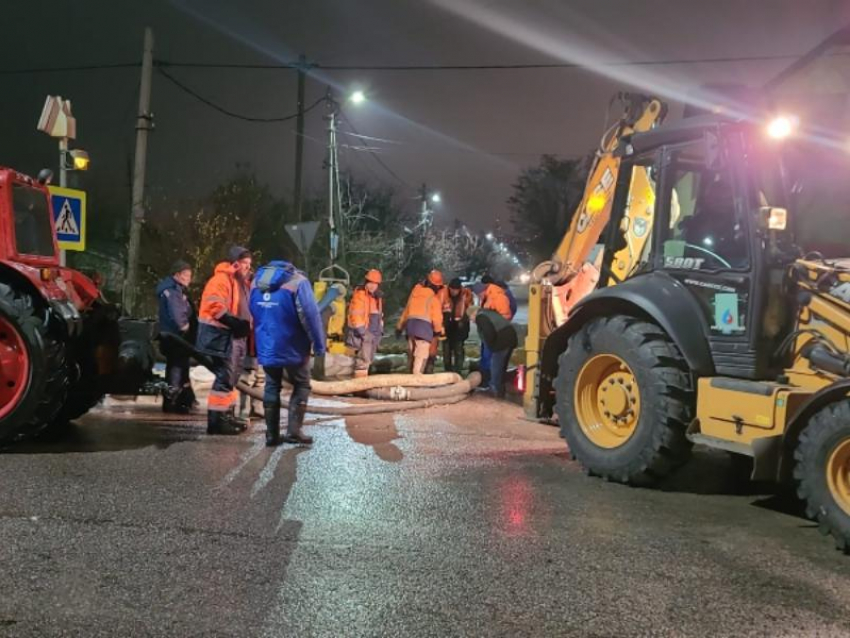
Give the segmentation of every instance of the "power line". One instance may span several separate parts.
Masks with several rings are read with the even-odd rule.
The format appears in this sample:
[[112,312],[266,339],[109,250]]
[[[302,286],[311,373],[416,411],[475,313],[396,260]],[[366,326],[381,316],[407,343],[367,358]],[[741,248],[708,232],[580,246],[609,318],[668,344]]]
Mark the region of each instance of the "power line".
[[[246,116],[229,110],[204,97],[180,81],[161,67],[157,67],[159,72],[176,86],[202,103],[227,116],[247,122],[258,123],[278,123],[295,119],[300,115],[297,113],[280,117],[258,117]],[[321,97],[303,111],[304,115],[326,100],[326,97]]]
[[[588,64],[564,63],[474,64],[391,65],[336,65],[317,63],[308,63],[305,68],[327,71],[471,71],[504,70],[567,69],[588,68]],[[599,63],[599,66],[658,66],[700,64],[750,62],[799,59],[801,54],[777,54],[775,55],[728,56],[696,58],[684,58],[653,60],[608,62]],[[297,68],[301,65],[297,62],[278,64],[234,63],[213,63],[168,61],[160,60],[157,65],[184,68],[277,70]],[[848,55],[843,52],[837,52],[833,55]]]
[[[591,65],[573,63],[529,63],[483,64],[380,65],[348,65],[292,62],[273,64],[247,63],[215,63],[172,61],[160,59],[155,61],[156,67],[216,69],[279,70],[300,69],[348,72],[353,71],[461,71],[571,69],[587,68]],[[694,58],[681,58],[650,60],[600,62],[598,66],[621,67],[626,66],[659,66],[792,60],[800,59],[803,54],[775,54],[773,55],[725,56]],[[81,65],[54,67],[41,67],[0,70],[0,75],[10,75],[137,68],[141,65],[137,62],[124,63]],[[844,51],[837,51],[830,54],[834,56],[850,54]]]
[[141,63],[137,62],[131,62],[129,63],[97,64],[95,65],[82,65],[55,67],[25,68],[23,69],[0,69],[0,75],[10,75],[31,74],[64,72],[89,71],[134,68],[140,68]]
[[[416,190],[415,188],[391,169],[377,154],[370,150],[367,150],[370,156],[389,174],[400,183],[411,190]],[[356,135],[361,135],[354,125],[344,112],[341,111],[341,114],[347,124]]]

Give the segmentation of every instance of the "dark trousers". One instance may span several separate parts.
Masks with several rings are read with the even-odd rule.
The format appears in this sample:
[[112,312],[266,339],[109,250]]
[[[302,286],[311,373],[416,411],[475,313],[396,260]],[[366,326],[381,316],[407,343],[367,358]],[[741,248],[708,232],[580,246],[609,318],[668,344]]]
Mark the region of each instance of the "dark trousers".
[[231,344],[230,357],[211,357],[212,371],[215,377],[208,400],[208,410],[223,412],[234,410],[238,402],[238,392],[235,387],[240,375],[247,350],[247,340],[233,338]]
[[490,386],[491,382],[491,362],[492,352],[486,344],[482,340],[480,350],[479,371],[482,377],[481,387],[486,388]]
[[464,349],[465,339],[460,336],[449,334],[443,344],[443,352],[444,366],[446,371],[452,371],[459,372],[463,369],[464,363],[465,353]]
[[263,366],[266,376],[264,395],[264,404],[280,404],[280,396],[284,379],[292,385],[293,389],[290,397],[288,415],[288,434],[292,435],[300,431],[307,408],[310,391],[310,362],[308,358],[304,363],[294,366],[277,367],[273,366]]
[[513,349],[509,348],[504,350],[490,352],[490,382],[491,392],[497,397],[502,398],[506,395],[504,384],[504,379]]
[[190,408],[196,399],[190,381],[190,356],[182,349],[175,348],[164,343],[161,347],[162,354],[166,357],[166,367],[165,376],[169,391],[166,393],[164,406],[166,409],[171,407]]

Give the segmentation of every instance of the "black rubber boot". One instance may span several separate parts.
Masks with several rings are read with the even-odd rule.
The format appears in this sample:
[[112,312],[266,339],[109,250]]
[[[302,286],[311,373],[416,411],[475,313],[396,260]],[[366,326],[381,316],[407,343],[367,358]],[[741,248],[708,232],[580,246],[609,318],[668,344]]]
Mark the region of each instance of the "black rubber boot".
[[212,411],[208,411],[208,424],[207,433],[217,435],[238,435],[245,431],[234,419],[230,412]]
[[287,434],[284,438],[284,442],[302,445],[311,445],[313,441],[312,437],[302,434],[303,423],[307,409],[306,403],[297,403],[291,400],[288,411],[288,421]]
[[238,429],[240,433],[246,431],[248,428],[249,424],[248,420],[236,416],[236,407],[232,406],[229,411],[225,413],[226,417],[226,421],[230,426],[230,427]]
[[281,405],[278,403],[263,403],[266,427],[266,446],[273,447],[280,445],[284,442],[280,434],[280,413]]

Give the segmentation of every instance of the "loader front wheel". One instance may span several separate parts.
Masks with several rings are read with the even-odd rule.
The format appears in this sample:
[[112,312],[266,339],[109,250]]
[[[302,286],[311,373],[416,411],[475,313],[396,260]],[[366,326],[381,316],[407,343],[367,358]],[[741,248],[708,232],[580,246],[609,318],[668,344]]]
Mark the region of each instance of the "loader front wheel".
[[563,434],[573,454],[589,473],[619,482],[643,484],[664,476],[687,460],[691,447],[685,435],[686,427],[692,417],[694,394],[690,375],[683,357],[669,337],[656,325],[627,315],[592,320],[571,337],[566,351],[560,357],[558,375],[555,382],[557,411]]
[[814,414],[801,434],[794,453],[794,473],[798,496],[805,502],[807,516],[817,521],[822,533],[832,535],[838,548],[850,554],[850,400],[842,400],[827,406]]

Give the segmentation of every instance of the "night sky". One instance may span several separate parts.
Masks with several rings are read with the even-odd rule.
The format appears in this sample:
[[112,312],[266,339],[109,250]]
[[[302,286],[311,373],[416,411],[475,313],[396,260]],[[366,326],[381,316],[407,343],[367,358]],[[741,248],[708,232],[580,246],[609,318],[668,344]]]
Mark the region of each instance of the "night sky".
[[[450,71],[316,71],[307,81],[307,105],[321,97],[330,83],[341,96],[355,88],[366,90],[370,103],[343,108],[358,132],[394,142],[381,144],[380,157],[402,181],[398,181],[365,152],[342,149],[341,164],[363,179],[394,186],[412,208],[415,187],[424,182],[444,196],[436,220],[458,219],[485,231],[507,218],[505,203],[518,172],[546,153],[577,157],[593,149],[601,134],[609,97],[632,81],[648,92],[660,90],[675,102],[693,94],[703,82],[761,84],[791,63],[792,59],[612,67],[611,62],[801,55],[850,20],[850,2],[839,0],[570,0],[378,0],[242,1],[204,0],[90,0],[20,3],[5,2],[0,70],[138,62],[145,24],[155,29],[155,57],[165,61],[262,64],[289,63],[302,52],[312,61],[327,65],[478,65],[577,62],[593,69]],[[126,197],[129,165],[133,150],[138,68],[66,73],[0,75],[0,162],[32,174],[56,163],[55,142],[34,129],[46,94],[71,97],[78,122],[78,146],[89,150],[94,166],[81,185],[115,198]],[[241,122],[212,111],[155,72],[152,98],[157,127],[150,144],[149,179],[153,204],[167,196],[198,196],[234,173],[236,162],[249,163],[279,196],[293,187],[295,123],[259,124]],[[168,71],[199,93],[233,111],[256,117],[284,116],[295,112],[295,72],[290,70],[218,70],[174,67]],[[324,126],[320,107],[306,116],[305,188],[313,194],[323,188]],[[343,134],[341,142],[356,146],[363,142]],[[90,202],[95,223],[98,201]]]

